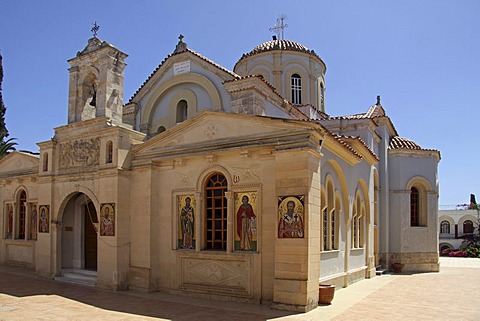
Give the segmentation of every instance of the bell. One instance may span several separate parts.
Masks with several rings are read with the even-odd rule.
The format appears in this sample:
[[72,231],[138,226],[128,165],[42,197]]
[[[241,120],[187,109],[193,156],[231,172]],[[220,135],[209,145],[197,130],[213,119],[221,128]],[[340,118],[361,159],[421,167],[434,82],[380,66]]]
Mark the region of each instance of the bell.
[[89,104],[90,106],[94,106],[95,108],[96,104],[96,91],[95,86],[96,85],[92,84],[93,90],[93,95],[92,99]]

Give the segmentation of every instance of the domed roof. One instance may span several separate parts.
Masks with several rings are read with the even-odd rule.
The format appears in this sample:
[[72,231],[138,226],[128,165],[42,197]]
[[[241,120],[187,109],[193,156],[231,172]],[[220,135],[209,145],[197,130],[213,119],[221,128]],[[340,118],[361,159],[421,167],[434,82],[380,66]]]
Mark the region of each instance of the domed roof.
[[319,59],[323,63],[322,59],[313,51],[315,50],[310,50],[302,44],[289,40],[278,39],[274,39],[263,43],[254,47],[251,51],[247,53],[242,55],[237,64],[243,59],[260,53],[279,50],[288,51],[292,51],[301,52],[312,55]]
[[420,150],[422,149],[418,144],[411,140],[404,137],[396,136],[391,138],[389,146],[389,149],[405,149],[416,150]]

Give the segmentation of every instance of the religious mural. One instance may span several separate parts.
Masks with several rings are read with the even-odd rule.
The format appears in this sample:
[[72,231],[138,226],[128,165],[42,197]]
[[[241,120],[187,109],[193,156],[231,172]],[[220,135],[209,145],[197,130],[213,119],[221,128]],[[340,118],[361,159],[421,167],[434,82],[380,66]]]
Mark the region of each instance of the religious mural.
[[40,215],[39,220],[39,233],[49,233],[49,205],[41,205],[39,208]]
[[304,196],[302,195],[300,196],[283,196],[278,198],[278,211],[279,215],[278,232],[278,238],[304,238]]
[[236,230],[234,244],[234,249],[244,251],[257,251],[257,218],[256,214],[257,210],[257,192],[242,192],[240,193],[235,193],[235,207],[236,211],[235,230]]
[[10,239],[12,238],[13,230],[13,204],[11,204],[7,203],[5,213],[6,213],[5,220],[5,237],[6,239]]
[[178,242],[178,249],[195,249],[195,238],[194,234],[195,216],[194,209],[196,204],[195,199],[193,195],[182,195],[177,197],[179,223]]
[[31,208],[30,209],[31,214],[30,219],[30,224],[29,239],[33,240],[37,240],[38,222],[38,217],[37,204],[35,203],[30,203]]
[[100,207],[100,215],[101,219],[100,226],[100,235],[103,236],[115,236],[115,203],[102,203]]

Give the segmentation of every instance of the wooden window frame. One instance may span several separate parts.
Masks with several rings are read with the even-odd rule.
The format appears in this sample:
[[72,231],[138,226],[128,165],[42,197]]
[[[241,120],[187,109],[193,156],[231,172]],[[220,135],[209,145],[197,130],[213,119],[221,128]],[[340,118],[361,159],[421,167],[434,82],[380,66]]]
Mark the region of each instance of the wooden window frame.
[[204,193],[204,208],[205,212],[204,227],[204,250],[227,251],[227,213],[228,213],[226,193],[228,190],[228,183],[226,177],[220,173],[212,173],[205,182]]

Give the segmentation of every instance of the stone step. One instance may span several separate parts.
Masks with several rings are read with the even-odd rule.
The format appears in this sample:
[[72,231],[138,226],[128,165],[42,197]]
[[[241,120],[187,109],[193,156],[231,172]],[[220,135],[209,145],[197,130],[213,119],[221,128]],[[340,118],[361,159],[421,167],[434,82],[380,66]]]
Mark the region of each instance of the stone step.
[[88,270],[78,269],[62,269],[62,276],[56,277],[54,279],[59,281],[90,286],[95,286],[97,279],[97,272]]
[[376,275],[380,276],[387,273],[389,271],[386,269],[377,269],[376,271]]

